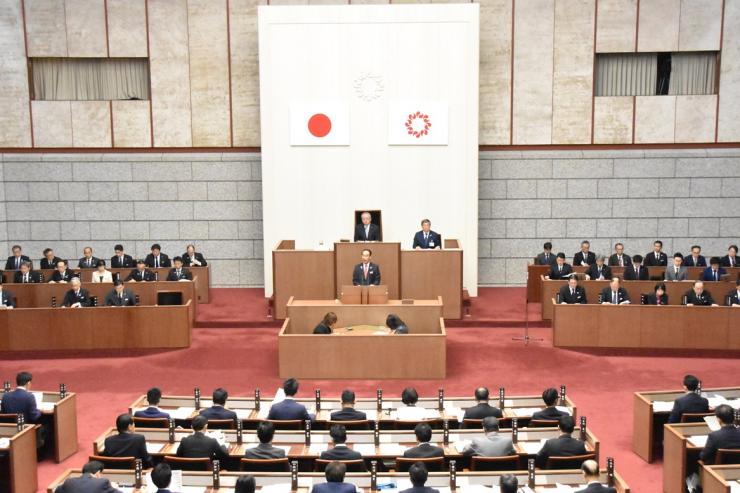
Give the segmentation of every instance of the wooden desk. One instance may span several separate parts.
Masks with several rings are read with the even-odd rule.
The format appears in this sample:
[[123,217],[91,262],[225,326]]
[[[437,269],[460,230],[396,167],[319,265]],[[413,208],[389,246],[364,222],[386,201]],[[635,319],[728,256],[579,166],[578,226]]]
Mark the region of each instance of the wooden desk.
[[50,441],[54,451],[54,459],[58,464],[78,451],[76,394],[69,391],[63,399],[58,392],[52,392],[44,391],[41,409],[43,422],[48,425],[52,435],[47,438],[46,448]]
[[[282,240],[272,252],[274,307],[276,319],[285,319],[287,311],[285,307],[291,297],[298,299],[331,299],[336,298],[337,287],[335,283],[334,252],[328,249],[324,251],[302,250],[295,250],[295,240]],[[341,284],[351,284],[351,277],[349,281]]]
[[[652,462],[656,456],[662,454],[663,444],[663,427],[667,422],[670,412],[668,403],[672,409],[672,404],[675,399],[686,394],[681,390],[635,392],[633,400],[633,419],[632,450],[645,461]],[[717,394],[729,399],[740,399],[740,387],[733,388],[715,388],[703,389],[704,393],[711,395]],[[654,408],[659,405],[659,411]]]
[[730,493],[740,487],[740,465],[714,465],[710,466],[704,465],[701,469],[702,486],[704,493]]
[[557,347],[695,349],[740,350],[740,333],[736,330],[740,325],[740,307],[660,306],[634,305],[575,305],[555,304],[553,299],[553,344]]
[[23,430],[19,432],[16,424],[0,424],[0,438],[7,438],[11,441],[8,447],[0,448],[0,490],[6,491],[10,493],[35,493],[38,485],[37,478],[36,431],[37,425],[25,425]]
[[704,423],[690,423],[686,424],[664,424],[663,486],[664,493],[683,493],[685,489],[685,478],[693,472],[698,471],[698,459],[703,446],[697,446],[690,441],[690,437],[699,437],[708,435],[710,431],[708,426]]
[[190,313],[192,300],[185,305],[172,306],[104,307],[73,309],[69,308],[21,308],[10,310],[0,310],[0,351],[87,349],[129,349],[176,348],[189,347],[192,324]]
[[402,299],[434,299],[441,296],[444,303],[442,316],[446,319],[462,319],[463,256],[463,252],[457,240],[445,240],[445,249],[409,250],[401,250],[401,278],[400,282]]
[[[516,475],[520,485],[527,485],[527,471],[458,472],[456,476],[457,491],[464,493],[471,491],[467,487],[499,485],[501,476],[512,473]],[[580,470],[563,470],[561,471],[549,471],[545,474],[535,474],[535,493],[550,491],[559,483],[569,485],[578,490],[587,487]],[[291,475],[287,473],[248,473],[256,479],[257,492],[267,485],[285,485],[286,491],[290,491]],[[207,493],[212,493],[213,480],[210,472],[183,471],[183,487],[203,487]],[[324,483],[326,479],[324,473],[298,473],[298,493],[308,493],[314,484]],[[397,483],[399,491],[411,487],[408,473],[378,473],[377,484]],[[104,477],[120,485],[134,485],[134,471],[108,469],[102,473]],[[371,475],[367,473],[346,473],[345,482],[354,484],[361,493],[371,493]],[[430,472],[425,486],[437,489],[450,489],[450,476],[448,472]],[[220,493],[232,492],[237,478],[246,474],[225,472],[220,474]],[[54,493],[54,489],[70,477],[76,477],[81,475],[80,469],[69,469],[48,486],[47,493]],[[616,470],[614,476],[616,493],[630,493],[630,488]],[[607,484],[607,472],[602,468],[600,481]]]

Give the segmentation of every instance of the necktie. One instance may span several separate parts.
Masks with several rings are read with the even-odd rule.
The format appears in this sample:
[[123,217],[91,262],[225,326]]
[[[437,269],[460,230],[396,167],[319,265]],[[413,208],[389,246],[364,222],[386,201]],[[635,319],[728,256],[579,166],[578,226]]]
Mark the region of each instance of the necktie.
[[157,257],[159,256],[155,257],[155,268],[159,268],[159,257]]
[[674,267],[674,270],[677,277],[678,274],[678,269],[679,271],[678,267]]
[[623,267],[624,263],[623,265],[623,260],[621,254],[619,257],[619,265]]
[[574,289],[571,289],[571,296],[574,296],[575,292]]
[[118,296],[119,300],[119,303],[121,303],[122,299],[122,295],[120,292]]
[[424,237],[425,244],[428,244],[428,233],[426,233],[425,232]]
[[16,269],[19,269],[20,262],[20,258],[16,257]]
[[28,274],[25,274],[24,277],[24,283],[28,283]]
[[562,266],[559,266],[559,273],[563,272],[562,271]]
[[180,278],[180,277],[181,273],[180,275],[180,270],[177,270],[177,277]]
[[612,294],[612,302],[613,304],[617,304],[617,293],[613,291]]
[[598,271],[598,278],[601,278],[601,268],[599,268]]
[[364,264],[364,278],[367,279],[368,277],[368,264]]
[[717,275],[717,271],[713,271],[714,279],[716,281],[718,281]]
[[549,261],[549,254],[546,253],[545,256],[545,262],[548,263]]
[[369,225],[367,226],[365,226],[365,235],[366,241],[369,237]]

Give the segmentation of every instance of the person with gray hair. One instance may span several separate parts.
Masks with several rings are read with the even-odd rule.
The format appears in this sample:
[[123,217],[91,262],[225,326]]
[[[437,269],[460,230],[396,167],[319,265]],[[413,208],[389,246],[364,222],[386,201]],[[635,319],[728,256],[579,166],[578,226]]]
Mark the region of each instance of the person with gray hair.
[[605,257],[602,255],[597,255],[594,264],[590,265],[586,273],[586,280],[607,280],[612,278],[612,272],[610,267],[605,264]]
[[361,224],[356,225],[354,236],[354,241],[359,242],[380,241],[380,231],[378,225],[372,223],[372,217],[370,213],[366,211],[361,214]]
[[616,493],[616,488],[605,486],[600,482],[600,472],[598,463],[594,460],[586,460],[582,465],[581,469],[587,483],[587,487],[576,492],[577,493]]
[[70,282],[72,289],[66,292],[64,299],[62,303],[62,307],[80,308],[92,306],[92,300],[87,290],[82,288],[80,279],[77,277],[73,277]]
[[499,421],[497,417],[489,416],[482,419],[482,426],[484,433],[484,437],[475,437],[472,441],[463,451],[463,455],[474,455],[486,457],[498,457],[516,454],[511,436],[499,435]]

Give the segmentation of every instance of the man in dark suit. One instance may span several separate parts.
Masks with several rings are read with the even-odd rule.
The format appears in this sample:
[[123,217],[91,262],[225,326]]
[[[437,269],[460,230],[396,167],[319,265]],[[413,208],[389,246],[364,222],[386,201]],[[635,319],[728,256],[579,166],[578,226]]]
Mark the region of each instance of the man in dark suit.
[[617,493],[615,488],[603,485],[600,481],[600,473],[598,463],[593,460],[588,460],[583,463],[581,468],[587,485],[587,487],[576,492],[577,493]]
[[54,493],[122,493],[107,479],[100,476],[105,466],[101,462],[95,461],[90,461],[82,467],[82,475],[78,477],[71,477],[65,480],[65,482],[56,489]]
[[570,416],[561,416],[558,426],[562,434],[559,437],[547,440],[536,456],[535,461],[537,467],[544,469],[550,456],[573,456],[586,454],[587,452],[584,442],[573,438],[571,435],[575,427],[574,419]]
[[42,415],[41,411],[37,407],[36,400],[31,391],[32,373],[24,371],[16,374],[16,389],[10,392],[4,393],[0,402],[0,408],[2,413],[7,414],[23,414],[24,418],[27,423],[38,423]]
[[32,266],[31,262],[22,262],[20,270],[15,272],[13,283],[41,283],[41,277],[40,273],[35,272],[32,270]]
[[158,489],[155,493],[171,493],[169,489],[172,479],[172,471],[170,465],[166,463],[159,463],[152,471],[150,475],[152,482]]
[[356,225],[354,236],[354,241],[357,242],[376,241],[380,241],[380,236],[379,227],[371,222],[371,215],[368,211],[361,214],[361,224]]
[[722,403],[715,410],[715,415],[722,426],[719,430],[711,432],[708,436],[705,446],[700,454],[700,458],[705,464],[710,465],[714,464],[716,460],[716,454],[719,449],[740,449],[740,428],[734,427],[734,412],[731,406]]
[[161,399],[162,393],[160,389],[155,386],[147,391],[147,398],[148,408],[134,412],[134,417],[151,418],[164,418],[168,419],[171,417],[168,413],[161,411],[158,407]]
[[737,255],[738,253],[738,245],[731,245],[728,249],[728,254],[721,259],[721,265],[725,267],[739,267],[739,260]]
[[412,248],[417,249],[441,249],[442,247],[441,236],[437,233],[431,230],[431,223],[429,219],[423,219],[421,223],[422,230],[417,232],[414,237]]
[[7,258],[5,270],[19,270],[23,262],[29,262],[31,261],[29,257],[22,254],[22,249],[20,245],[14,245],[12,248],[13,255]]
[[40,269],[55,269],[58,262],[63,260],[55,256],[54,252],[51,248],[47,248],[43,250],[43,257],[40,262]]
[[629,255],[624,254],[624,245],[621,243],[615,243],[615,253],[609,257],[608,266],[614,266],[627,267],[632,263]]
[[151,458],[146,447],[146,441],[144,435],[136,434],[134,422],[132,416],[128,414],[122,414],[117,417],[116,426],[118,434],[107,437],[104,442],[104,448],[103,455],[110,457],[133,457],[142,460],[143,466],[145,468],[151,467]]
[[145,262],[146,266],[150,268],[171,267],[171,263],[169,257],[165,254],[161,252],[161,246],[158,244],[153,244],[151,247],[151,253],[146,256]]
[[56,269],[52,275],[50,283],[69,283],[74,278],[78,277],[78,274],[68,269],[68,264],[67,260],[60,260],[56,265]]
[[155,273],[151,271],[146,268],[146,261],[139,259],[137,262],[137,268],[131,271],[127,277],[126,277],[125,281],[144,282],[148,282],[155,281],[156,277]]
[[352,281],[354,286],[363,285],[380,285],[381,281],[381,275],[379,267],[377,264],[371,262],[372,251],[369,249],[362,249],[362,262],[356,265],[353,271],[353,276]]
[[601,304],[612,304],[617,305],[626,304],[630,304],[630,298],[628,292],[622,287],[621,287],[619,278],[613,278],[610,283],[609,287],[604,288],[601,292]]
[[684,396],[675,399],[673,408],[668,419],[668,423],[680,423],[683,413],[705,413],[709,411],[709,406],[708,399],[700,396],[697,392],[699,385],[699,381],[697,377],[689,374],[684,376],[683,383],[683,387],[686,393]]
[[556,255],[552,251],[552,242],[546,242],[543,246],[543,252],[537,255],[535,259],[535,265],[552,265],[556,263]]
[[624,270],[624,280],[649,280],[649,272],[647,267],[642,266],[643,258],[641,255],[635,255],[632,259],[632,263],[626,266]]
[[93,256],[93,250],[90,246],[83,248],[83,257],[80,258],[78,264],[78,268],[82,269],[85,268],[90,268],[88,269],[96,268],[99,259]]
[[740,278],[738,278],[736,282],[736,288],[728,293],[728,306],[736,306],[740,307]]
[[717,257],[712,257],[710,260],[710,266],[705,269],[702,273],[701,280],[706,281],[713,282],[717,282],[723,279],[721,277],[727,275],[727,271],[722,267],[720,265],[720,259]]
[[299,384],[297,380],[293,378],[289,378],[283,382],[283,390],[286,396],[284,400],[272,405],[268,414],[268,420],[312,420],[305,406],[295,401],[294,398],[299,388]]
[[0,309],[11,309],[16,307],[14,296],[11,292],[4,290],[1,278],[0,280]]
[[260,442],[257,446],[246,450],[245,457],[249,459],[277,459],[285,457],[285,450],[272,445],[272,441],[274,436],[274,426],[272,422],[267,421],[263,421],[259,423],[257,430],[257,436]]
[[186,252],[182,255],[183,263],[186,267],[195,266],[208,266],[207,262],[204,257],[201,253],[195,251],[195,246],[191,244],[186,246]]
[[403,457],[410,458],[425,458],[440,457],[444,456],[444,450],[440,447],[432,445],[430,443],[432,436],[432,430],[429,424],[424,422],[421,422],[416,425],[414,431],[419,445],[408,449],[404,452]]
[[542,396],[543,401],[546,407],[543,410],[533,413],[532,418],[534,420],[547,420],[554,421],[559,419],[564,416],[568,416],[568,413],[558,410],[556,406],[559,398],[559,394],[557,390],[551,387],[544,390]]
[[581,251],[577,252],[574,256],[573,262],[573,266],[585,266],[587,267],[594,264],[596,259],[594,252],[589,251],[590,247],[590,242],[586,240],[581,242]]
[[129,255],[124,253],[124,248],[120,243],[114,246],[115,255],[111,257],[111,268],[133,268],[135,264],[133,258]]
[[569,264],[565,263],[565,255],[563,252],[559,252],[556,257],[556,263],[552,265],[549,274],[545,277],[548,279],[558,280],[563,279],[569,277],[573,273],[573,269]]
[[714,301],[710,292],[705,290],[704,289],[703,281],[695,281],[693,288],[686,292],[686,306],[719,306]]
[[413,487],[405,490],[400,493],[439,493],[439,491],[430,487],[426,487],[425,485],[428,478],[428,471],[425,465],[418,461],[409,468],[409,477]]
[[334,424],[330,430],[330,434],[333,444],[333,448],[323,451],[320,455],[320,459],[325,460],[357,460],[362,459],[361,453],[351,449],[346,445],[347,435],[345,426],[340,424]]
[[654,251],[647,254],[644,261],[645,266],[667,266],[668,262],[668,256],[662,250],[663,244],[661,240],[656,240],[654,243]]
[[62,307],[70,307],[75,308],[88,307],[92,306],[92,300],[90,297],[89,292],[81,287],[81,283],[78,277],[74,277],[70,282],[72,288],[66,292],[62,303]]
[[578,285],[577,276],[572,274],[568,281],[568,285],[562,287],[559,291],[559,302],[562,304],[587,304],[587,296],[584,288]]
[[687,267],[706,267],[707,265],[705,257],[701,255],[701,246],[697,245],[693,245],[691,248],[691,255],[684,258],[684,265]]
[[338,461],[334,461],[329,463],[325,469],[325,475],[327,482],[316,484],[311,488],[311,493],[356,493],[356,486],[351,483],[345,483],[344,479],[346,472],[346,465]]
[[463,419],[478,419],[482,420],[483,418],[491,416],[499,419],[503,417],[503,413],[500,409],[489,404],[489,390],[485,387],[480,387],[475,390],[474,396],[477,403],[473,406],[466,409],[464,414]]
[[177,457],[194,458],[208,458],[212,460],[216,459],[222,461],[228,459],[228,451],[225,446],[220,445],[216,439],[206,436],[208,418],[198,415],[192,421],[193,434],[182,439],[177,450]]
[[603,255],[598,255],[594,264],[590,265],[586,273],[587,279],[592,280],[604,280],[612,278],[612,272],[610,267],[605,264],[605,259]]
[[136,305],[134,292],[124,288],[124,282],[117,278],[114,282],[114,288],[105,296],[105,306],[115,306],[119,307],[128,306],[134,306]]
[[226,402],[228,398],[228,393],[226,389],[222,388],[218,388],[213,391],[212,396],[213,405],[209,408],[201,410],[199,414],[210,420],[231,420],[236,421],[238,418],[235,412],[225,408]]
[[174,264],[174,268],[170,270],[167,277],[167,281],[188,281],[192,280],[192,273],[188,269],[183,267],[183,259],[178,256],[173,259]]
[[354,409],[355,401],[355,393],[351,390],[344,390],[341,395],[341,403],[342,407],[341,410],[333,412],[330,417],[331,421],[342,421],[365,420],[367,419],[366,413]]

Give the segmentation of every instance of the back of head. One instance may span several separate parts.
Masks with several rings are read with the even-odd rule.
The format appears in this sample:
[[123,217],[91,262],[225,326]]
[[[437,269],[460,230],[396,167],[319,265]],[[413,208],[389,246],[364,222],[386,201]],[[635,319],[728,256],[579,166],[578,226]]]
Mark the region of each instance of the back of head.
[[290,378],[285,380],[283,386],[283,390],[286,396],[292,396],[296,395],[298,391],[299,385],[298,381],[294,378]]
[[351,390],[347,389],[342,392],[341,396],[341,400],[342,404],[354,404],[355,400],[355,393]]
[[228,397],[228,393],[224,388],[218,388],[213,391],[212,398],[214,404],[224,406],[226,403]]
[[558,391],[554,388],[548,388],[542,393],[542,398],[544,402],[547,406],[553,406],[556,402],[559,396]]
[[400,319],[397,315],[393,314],[389,314],[386,319],[386,326],[392,330],[395,330],[401,323]]
[[411,387],[408,387],[403,390],[401,397],[402,401],[406,405],[415,405],[418,400],[418,394],[415,388]]
[[208,420],[205,416],[200,415],[195,417],[192,421],[192,429],[197,432],[197,431],[201,431],[207,426]]
[[30,382],[32,381],[32,375],[30,372],[22,371],[17,374],[16,379],[16,385],[19,386],[25,386]]
[[158,463],[151,473],[151,478],[154,485],[161,489],[166,488],[170,486],[172,474],[171,467],[166,463]]
[[259,423],[257,430],[257,436],[261,443],[270,443],[274,436],[274,426],[272,422],[267,421],[263,421]]
[[332,426],[330,430],[330,434],[332,441],[336,444],[341,444],[345,443],[347,439],[347,435],[345,425],[337,424]]
[[715,415],[718,419],[723,425],[731,425],[734,421],[734,412],[732,407],[726,404],[722,404],[717,406],[715,410]]
[[133,424],[133,417],[128,414],[122,414],[117,417],[116,422],[116,428],[119,433],[123,433],[127,431],[129,427]]
[[331,461],[326,467],[325,471],[325,475],[327,482],[343,482],[346,471],[346,467],[343,463],[336,461]]
[[96,461],[90,461],[83,466],[82,471],[83,474],[95,474],[102,471],[104,467],[103,463]]
[[253,475],[247,475],[245,476],[241,476],[236,480],[235,486],[234,493],[254,493],[256,488],[256,481]]
[[583,474],[587,477],[599,477],[599,468],[598,463],[594,460],[585,460],[581,467]]
[[699,385],[699,379],[695,376],[690,374],[686,374],[683,380],[683,384],[688,390],[692,392],[696,391]]
[[486,433],[500,430],[499,429],[499,421],[497,417],[492,416],[488,416],[482,419],[482,425],[483,429]]
[[161,399],[162,393],[160,389],[155,386],[147,391],[147,401],[150,405],[154,406],[158,405]]
[[561,416],[560,420],[558,425],[560,430],[564,433],[570,434],[574,431],[575,423],[573,417],[569,415]]
[[488,401],[489,397],[489,390],[485,387],[480,387],[475,390],[475,397],[476,401]]
[[338,319],[337,315],[333,312],[329,312],[327,313],[326,313],[322,321],[323,324],[328,327],[336,323]]
[[432,431],[431,426],[427,423],[421,422],[416,425],[414,430],[417,440],[422,443],[431,441],[432,436]]
[[409,469],[409,475],[411,482],[414,487],[423,487],[427,481],[428,475],[428,471],[425,465],[421,462],[415,462]]
[[500,493],[517,493],[518,489],[518,480],[516,476],[512,474],[506,474],[501,477],[499,483],[500,489]]

